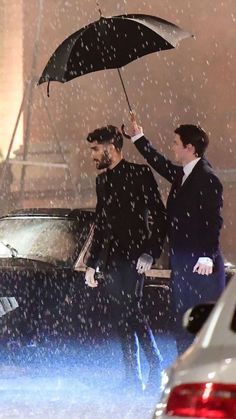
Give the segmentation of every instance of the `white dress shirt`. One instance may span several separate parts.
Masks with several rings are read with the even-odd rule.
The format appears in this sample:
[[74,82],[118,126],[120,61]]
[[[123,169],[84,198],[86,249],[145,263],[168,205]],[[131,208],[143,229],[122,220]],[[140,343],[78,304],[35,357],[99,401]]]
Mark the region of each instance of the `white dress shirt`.
[[195,166],[200,159],[201,158],[197,158],[191,161],[187,164],[184,166],[183,167],[184,175],[182,181],[182,186],[183,184],[192,171]]

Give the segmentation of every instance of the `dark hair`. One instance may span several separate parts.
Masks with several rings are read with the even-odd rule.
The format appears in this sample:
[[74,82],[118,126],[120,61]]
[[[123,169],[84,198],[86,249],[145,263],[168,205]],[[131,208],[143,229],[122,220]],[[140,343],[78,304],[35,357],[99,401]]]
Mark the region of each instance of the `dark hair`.
[[114,145],[114,146],[117,150],[121,150],[123,146],[123,137],[121,133],[118,128],[112,125],[107,125],[107,126],[100,128],[99,128],[88,134],[87,139],[87,141],[91,143],[97,141],[97,143],[102,144],[109,143]]
[[209,143],[209,139],[208,136],[204,130],[199,126],[187,124],[188,125],[180,125],[174,132],[179,135],[182,142],[185,147],[189,144],[193,145],[195,148],[195,153],[198,157],[202,157]]

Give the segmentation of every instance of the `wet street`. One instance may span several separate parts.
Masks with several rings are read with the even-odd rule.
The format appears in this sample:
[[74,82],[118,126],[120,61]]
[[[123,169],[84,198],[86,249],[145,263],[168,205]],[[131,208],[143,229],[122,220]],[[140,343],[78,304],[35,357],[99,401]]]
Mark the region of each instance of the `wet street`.
[[[68,343],[48,341],[41,345],[21,348],[1,349],[0,368],[0,418],[32,418],[36,419],[51,418],[96,419],[148,419],[152,417],[153,408],[158,400],[160,388],[151,394],[144,391],[142,394],[126,390],[123,385],[124,373],[119,343],[114,339],[106,342],[96,342],[79,344],[74,342]],[[165,369],[172,362],[176,355],[174,342],[160,334],[156,340],[164,360],[163,365]],[[147,375],[147,370],[143,371],[144,381]]]

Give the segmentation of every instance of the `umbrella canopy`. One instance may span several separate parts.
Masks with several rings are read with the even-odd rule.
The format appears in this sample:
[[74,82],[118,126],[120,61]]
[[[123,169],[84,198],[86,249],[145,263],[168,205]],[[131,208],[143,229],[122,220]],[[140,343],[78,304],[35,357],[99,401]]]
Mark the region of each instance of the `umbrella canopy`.
[[119,68],[147,54],[164,50],[175,48],[179,41],[190,36],[189,32],[184,31],[180,28],[172,23],[154,16],[139,14],[127,14],[110,17],[105,17],[101,16],[99,20],[93,22],[74,33],[70,36],[58,47],[49,60],[39,80],[38,84],[45,82],[56,81],[64,83],[76,77],[93,72],[101,70]]

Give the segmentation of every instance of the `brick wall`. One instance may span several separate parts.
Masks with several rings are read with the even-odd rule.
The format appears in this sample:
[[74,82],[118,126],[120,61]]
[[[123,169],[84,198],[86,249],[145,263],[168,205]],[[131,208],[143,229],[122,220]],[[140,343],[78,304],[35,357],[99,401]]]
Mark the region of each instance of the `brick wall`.
[[[4,155],[7,153],[22,98],[23,88],[23,19],[22,0],[1,0],[0,5],[0,122],[0,149]],[[17,149],[22,141],[22,122],[17,131],[13,149]]]

